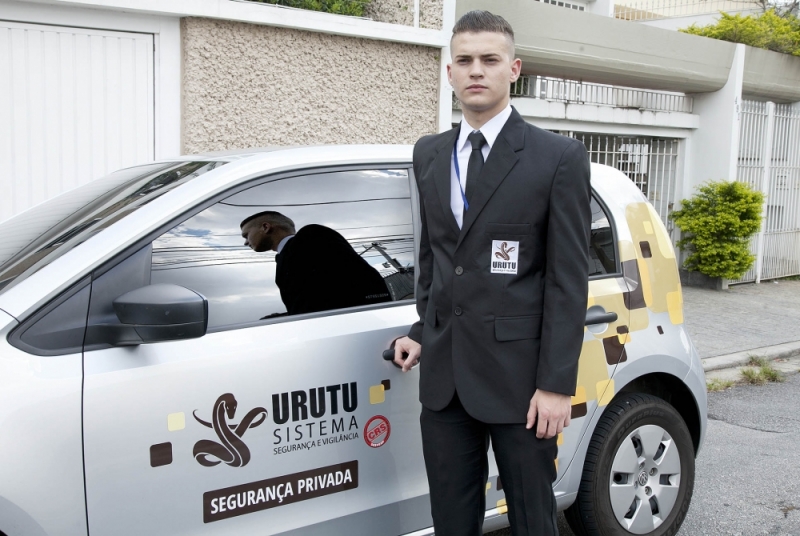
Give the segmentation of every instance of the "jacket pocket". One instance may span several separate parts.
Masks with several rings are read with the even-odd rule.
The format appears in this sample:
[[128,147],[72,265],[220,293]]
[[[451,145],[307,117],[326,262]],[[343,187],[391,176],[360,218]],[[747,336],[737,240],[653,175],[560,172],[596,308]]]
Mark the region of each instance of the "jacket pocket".
[[438,327],[438,318],[436,310],[436,307],[429,303],[427,307],[425,316],[424,323],[432,327]]
[[539,338],[541,333],[541,315],[533,315],[529,316],[507,317],[499,317],[495,318],[495,334],[497,341],[508,341]]
[[509,236],[512,235],[526,235],[530,233],[531,224],[527,223],[517,224],[495,223],[487,223],[485,229],[485,233],[490,234],[505,235]]

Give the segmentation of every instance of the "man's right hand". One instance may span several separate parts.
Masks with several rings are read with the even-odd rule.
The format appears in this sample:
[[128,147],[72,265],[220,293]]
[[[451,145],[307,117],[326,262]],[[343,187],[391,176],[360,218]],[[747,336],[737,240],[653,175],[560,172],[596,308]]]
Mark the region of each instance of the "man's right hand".
[[[403,372],[408,372],[412,367],[418,363],[421,353],[421,345],[415,341],[406,336],[395,341],[395,352],[394,363],[402,367]],[[404,360],[402,358],[403,353],[407,353],[408,357]]]

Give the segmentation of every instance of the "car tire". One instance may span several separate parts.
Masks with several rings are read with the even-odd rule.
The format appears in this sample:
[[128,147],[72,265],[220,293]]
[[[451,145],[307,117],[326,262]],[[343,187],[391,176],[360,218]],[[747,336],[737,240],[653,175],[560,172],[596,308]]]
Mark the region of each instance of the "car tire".
[[693,492],[695,470],[694,459],[695,453],[692,438],[680,414],[666,401],[648,394],[627,394],[611,403],[605,410],[596,427],[588,448],[581,481],[575,503],[564,513],[568,523],[577,536],[628,536],[632,534],[644,534],[650,536],[671,536],[677,533],[687,513]]

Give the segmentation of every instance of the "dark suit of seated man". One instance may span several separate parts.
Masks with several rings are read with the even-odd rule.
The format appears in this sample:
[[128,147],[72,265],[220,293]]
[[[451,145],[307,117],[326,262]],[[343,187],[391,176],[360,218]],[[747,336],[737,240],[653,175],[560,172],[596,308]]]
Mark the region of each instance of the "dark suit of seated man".
[[279,212],[267,211],[251,215],[240,223],[241,233],[246,245],[257,252],[273,250],[277,252],[275,281],[288,314],[293,315],[392,301],[388,289],[381,275],[356,253],[345,238],[333,229],[317,224],[306,225],[297,232],[293,221]]

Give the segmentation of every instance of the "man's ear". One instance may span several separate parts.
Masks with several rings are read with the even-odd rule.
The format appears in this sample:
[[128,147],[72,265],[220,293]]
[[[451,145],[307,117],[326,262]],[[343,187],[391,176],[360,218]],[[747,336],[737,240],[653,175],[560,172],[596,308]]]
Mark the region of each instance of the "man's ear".
[[269,232],[272,228],[272,226],[268,221],[267,223],[266,221],[261,223],[262,230],[265,234]]
[[515,82],[519,78],[521,71],[521,59],[517,58],[512,61],[511,66],[511,83]]

